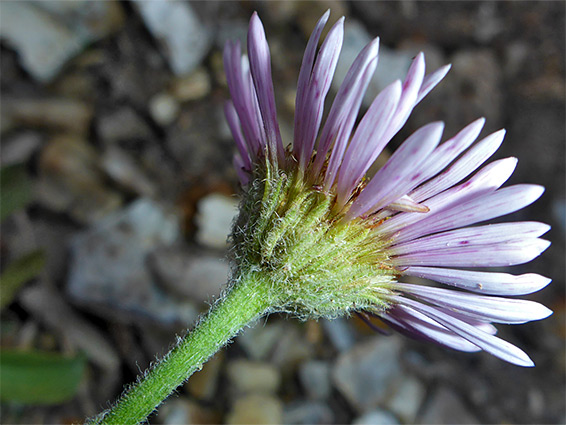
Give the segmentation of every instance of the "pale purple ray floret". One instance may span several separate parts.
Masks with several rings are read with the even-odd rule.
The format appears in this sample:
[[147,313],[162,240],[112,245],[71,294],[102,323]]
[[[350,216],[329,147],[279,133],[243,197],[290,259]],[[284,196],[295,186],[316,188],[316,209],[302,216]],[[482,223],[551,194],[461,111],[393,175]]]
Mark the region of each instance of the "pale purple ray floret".
[[[336,208],[343,211],[343,220],[373,219],[384,241],[389,241],[386,250],[400,279],[384,297],[390,307],[376,314],[392,327],[408,335],[463,351],[483,350],[517,365],[532,367],[533,363],[523,351],[495,336],[496,330],[491,323],[517,324],[545,318],[553,312],[537,302],[500,297],[530,294],[550,284],[550,279],[536,274],[511,275],[507,273],[484,271],[484,267],[504,267],[530,262],[550,246],[541,236],[550,229],[546,224],[531,222],[488,224],[484,222],[522,209],[538,199],[544,190],[541,186],[522,184],[501,188],[515,170],[516,158],[507,158],[484,165],[502,143],[505,132],[500,130],[476,142],[486,120],[478,119],[441,144],[444,124],[436,121],[417,130],[397,149],[382,168],[369,180],[364,176],[382,151],[403,126],[414,108],[446,75],[450,67],[446,66],[426,75],[424,54],[420,53],[415,57],[404,81],[394,81],[377,96],[355,127],[363,97],[378,63],[379,39],[374,39],[358,55],[337,92],[327,117],[323,123],[324,106],[343,42],[344,17],[335,22],[319,49],[320,36],[330,16],[327,11],[318,22],[307,44],[298,78],[293,141],[289,150],[284,146],[278,124],[272,80],[269,49],[262,24],[256,12],[251,18],[248,35],[248,59],[242,54],[238,43],[227,43],[223,54],[231,100],[226,103],[225,112],[238,149],[234,162],[243,186],[248,184],[255,166],[267,157],[282,169],[296,167],[308,182],[321,183],[323,191],[334,197]],[[427,279],[452,288],[402,283],[405,276]]]

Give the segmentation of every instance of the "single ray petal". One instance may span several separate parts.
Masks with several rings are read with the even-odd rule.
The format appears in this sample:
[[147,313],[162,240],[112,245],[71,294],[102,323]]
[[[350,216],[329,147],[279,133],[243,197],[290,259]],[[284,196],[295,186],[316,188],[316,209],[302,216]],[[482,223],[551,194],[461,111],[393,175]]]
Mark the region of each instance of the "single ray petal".
[[520,275],[513,275],[506,273],[475,271],[430,267],[411,266],[403,269],[403,274],[428,279],[459,288],[474,292],[493,295],[524,295],[539,291],[548,285],[552,280],[540,275],[531,273]]

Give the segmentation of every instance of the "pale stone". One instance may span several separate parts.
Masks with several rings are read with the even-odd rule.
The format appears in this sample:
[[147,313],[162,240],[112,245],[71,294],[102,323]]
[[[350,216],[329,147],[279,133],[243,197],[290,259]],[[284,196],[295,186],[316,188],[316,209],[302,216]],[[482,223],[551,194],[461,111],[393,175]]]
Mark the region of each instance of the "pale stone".
[[442,387],[437,390],[432,398],[429,402],[422,416],[418,419],[420,423],[431,424],[477,424],[481,422],[476,418],[470,412],[465,406],[459,397],[446,387]]
[[221,290],[226,284],[230,271],[228,261],[222,256],[188,249],[184,246],[175,245],[158,250],[151,254],[149,265],[156,275],[160,283],[167,291],[203,304],[211,301],[219,295]]
[[404,423],[413,423],[426,394],[424,386],[420,381],[413,377],[407,376],[400,383],[390,400],[388,401],[387,406],[391,412],[395,413]]
[[225,421],[226,424],[282,424],[282,419],[283,409],[281,401],[271,396],[252,394],[238,399],[234,404]]
[[59,72],[65,63],[89,44],[113,32],[122,25],[124,16],[120,5],[114,1],[99,1],[76,0],[74,1],[10,1],[2,2],[2,11],[0,15],[0,36],[4,39],[18,51],[23,67],[36,79],[43,82],[51,81]]
[[362,412],[375,407],[383,402],[388,398],[390,389],[399,377],[401,372],[399,361],[401,344],[399,339],[395,337],[378,337],[365,343],[357,345],[352,349],[340,355],[333,370],[333,382],[338,389],[357,410]]
[[198,204],[198,213],[196,217],[198,228],[196,236],[197,241],[201,244],[212,248],[225,249],[227,246],[227,238],[231,230],[232,223],[238,210],[238,200],[234,197],[230,197],[217,193],[213,193],[201,199]]
[[355,419],[352,423],[352,425],[398,425],[399,421],[397,419],[393,414],[382,409],[377,409],[369,412]]
[[93,223],[119,208],[123,202],[120,194],[105,185],[103,173],[99,170],[100,157],[94,148],[82,138],[69,135],[55,137],[48,142],[41,153],[39,164],[39,179],[35,187],[37,199],[41,204],[50,209],[59,212],[66,212],[79,222]]
[[196,319],[197,311],[191,302],[178,299],[166,293],[154,283],[154,278],[147,265],[147,257],[152,251],[171,244],[180,239],[180,230],[179,217],[174,209],[167,207],[149,199],[139,199],[122,211],[118,211],[108,216],[89,229],[76,235],[72,240],[71,247],[72,256],[69,275],[68,291],[75,301],[106,317],[111,316],[115,319],[127,323],[138,323],[142,320],[151,321],[166,325],[185,325]]
[[141,168],[132,155],[129,155],[124,151],[116,147],[110,146],[104,153],[102,157],[101,165],[108,176],[128,190],[141,195],[152,196],[156,194],[157,190],[155,184],[146,174]]
[[135,0],[133,2],[139,11],[146,25],[156,40],[161,45],[173,72],[178,75],[188,74],[198,66],[207,53],[211,44],[211,31],[204,26],[189,3],[172,0],[153,1]]
[[232,361],[228,364],[227,371],[228,378],[230,382],[230,388],[237,394],[255,393],[264,394],[275,393],[279,387],[281,378],[276,368],[267,363],[253,362],[241,359]]
[[207,71],[203,68],[199,68],[189,75],[185,77],[177,78],[173,83],[171,91],[174,97],[181,102],[196,100],[203,98],[210,93],[211,87],[211,80]]
[[161,93],[156,95],[150,100],[149,107],[152,118],[159,124],[163,126],[166,126],[172,123],[178,117],[180,106],[176,99],[168,93]]
[[319,401],[300,401],[286,405],[284,409],[283,418],[285,424],[302,424],[306,425],[321,424],[329,424],[334,423],[334,414],[331,408],[327,405]]
[[80,135],[87,135],[93,116],[93,109],[91,105],[82,101],[57,97],[58,98],[45,98],[41,99],[27,98],[15,98],[3,97],[0,124],[2,132],[21,127],[28,128],[36,128],[45,130],[58,131]]
[[299,377],[302,385],[309,397],[315,399],[324,399],[328,397],[331,391],[330,372],[330,368],[329,364],[323,361],[311,360],[301,365],[299,371]]

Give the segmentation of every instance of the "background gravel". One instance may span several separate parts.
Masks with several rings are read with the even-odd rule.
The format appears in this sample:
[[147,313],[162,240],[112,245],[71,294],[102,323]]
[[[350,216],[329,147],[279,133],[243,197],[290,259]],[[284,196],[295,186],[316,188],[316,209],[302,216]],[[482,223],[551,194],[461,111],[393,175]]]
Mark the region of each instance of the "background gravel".
[[220,352],[150,419],[150,423],[345,423],[368,424],[427,423],[565,423],[566,322],[564,286],[565,230],[565,2],[543,1],[263,2],[148,2],[134,1],[0,2],[1,166],[23,164],[33,190],[32,202],[2,222],[1,268],[34,249],[43,249],[47,263],[38,277],[20,288],[13,301],[2,310],[2,346],[87,354],[88,367],[75,398],[65,403],[41,407],[2,402],[1,423],[71,423],[98,412],[181,333],[219,292],[228,272],[225,239],[237,204],[238,182],[230,161],[234,148],[221,108],[228,95],[221,60],[223,43],[229,38],[245,39],[249,17],[257,9],[264,23],[270,44],[279,115],[284,140],[291,140],[296,79],[307,38],[322,12],[331,7],[331,22],[346,15],[346,39],[333,87],[334,93],[355,54],[373,36],[381,36],[380,62],[369,92],[375,93],[395,78],[403,76],[413,55],[424,50],[429,71],[449,62],[454,65],[446,78],[418,107],[392,147],[424,123],[443,119],[447,137],[481,115],[488,119],[483,135],[503,127],[509,132],[495,158],[515,155],[520,161],[511,181],[544,184],[547,193],[534,205],[511,216],[516,220],[535,219],[553,225],[547,236],[554,244],[541,258],[512,272],[537,272],[555,279],[547,289],[528,297],[544,303],[556,312],[544,322],[500,328],[500,335],[528,351],[538,367],[520,369],[485,354],[463,354],[393,336],[376,335],[354,319],[300,323],[275,314],[243,332],[229,348]]

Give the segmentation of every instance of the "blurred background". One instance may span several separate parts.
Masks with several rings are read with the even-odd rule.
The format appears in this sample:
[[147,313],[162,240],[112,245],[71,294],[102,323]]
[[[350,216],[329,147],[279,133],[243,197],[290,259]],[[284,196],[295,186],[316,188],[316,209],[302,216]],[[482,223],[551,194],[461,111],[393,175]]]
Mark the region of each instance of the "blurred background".
[[448,62],[454,64],[448,76],[417,108],[391,147],[425,123],[439,119],[446,122],[445,139],[481,115],[488,119],[482,135],[506,127],[506,142],[494,157],[516,156],[520,161],[511,183],[537,183],[547,187],[541,200],[510,218],[550,222],[552,247],[533,263],[512,268],[512,273],[537,272],[555,279],[549,287],[529,297],[554,309],[554,315],[541,322],[511,327],[499,326],[501,336],[526,350],[538,366],[532,369],[517,368],[488,355],[455,352],[401,338],[375,334],[355,319],[301,323],[275,314],[248,329],[178,390],[149,421],[156,424],[220,423],[355,423],[359,424],[462,423],[565,423],[566,326],[564,285],[565,201],[565,3],[548,1],[446,1],[187,2],[183,1],[4,1],[0,2],[1,184],[1,423],[73,423],[100,412],[189,326],[219,292],[227,277],[226,239],[237,203],[238,181],[230,161],[234,146],[221,109],[228,96],[222,65],[222,47],[227,39],[245,39],[249,17],[257,9],[264,23],[270,45],[280,123],[284,140],[291,141],[296,81],[305,43],[318,18],[329,7],[332,11],[329,27],[342,15],[346,15],[345,40],[330,99],[357,53],[373,36],[381,36],[380,60],[364,108],[381,88],[404,75],[414,54],[424,50],[429,72]]

